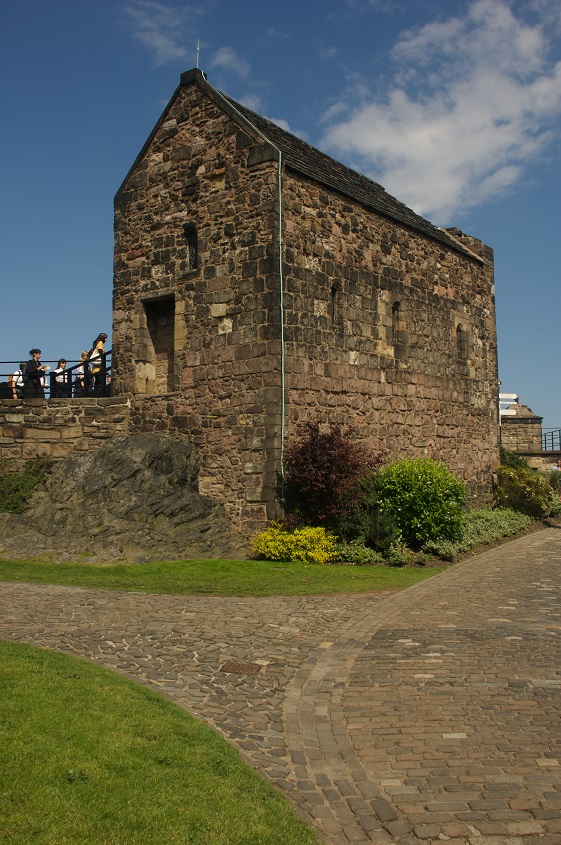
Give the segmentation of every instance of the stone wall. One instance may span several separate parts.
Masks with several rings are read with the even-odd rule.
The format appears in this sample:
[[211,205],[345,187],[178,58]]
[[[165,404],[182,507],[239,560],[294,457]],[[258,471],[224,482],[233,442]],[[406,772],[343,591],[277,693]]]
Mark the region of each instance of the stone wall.
[[97,449],[108,440],[128,436],[130,403],[124,398],[85,398],[73,400],[64,399],[54,400],[0,400],[0,458],[5,459],[12,470],[22,468],[25,462],[39,455],[49,455],[56,459],[64,458],[73,452]]
[[501,445],[509,451],[517,453],[541,452],[542,448],[542,418],[527,419],[523,418],[513,418],[503,417],[501,427]]
[[[483,501],[490,497],[492,470],[498,464],[497,369],[492,250],[455,229],[449,232],[478,256],[468,257],[375,214],[312,181],[290,173],[285,176],[285,326],[288,415],[288,437],[296,431],[296,423],[319,417],[329,423],[350,424],[375,451],[382,451],[390,458],[429,456],[444,461],[467,482],[472,498]],[[458,348],[458,332],[462,332],[462,349]]]
[[[133,431],[167,430],[171,435],[188,436],[201,450],[200,490],[224,503],[237,527],[261,523],[276,512],[273,500],[280,449],[280,366],[278,280],[271,276],[271,266],[278,265],[278,207],[276,163],[266,160],[247,167],[248,151],[253,141],[195,85],[182,88],[117,196],[115,206],[115,261],[112,389],[115,395],[133,395]],[[165,384],[158,380],[158,368],[167,344],[173,372]],[[174,321],[166,335],[160,329],[172,304]]]
[[[498,464],[498,390],[492,250],[454,229],[458,251],[369,210],[343,196],[285,168],[279,201],[277,161],[273,150],[210,90],[186,82],[178,89],[117,194],[115,204],[115,262],[112,391],[131,398],[131,431],[159,431],[191,439],[200,448],[200,490],[224,504],[237,529],[248,532],[279,513],[275,493],[281,453],[283,379],[287,437],[296,433],[298,424],[317,417],[326,422],[352,424],[359,438],[389,458],[422,454],[446,461],[468,484],[473,500],[485,501],[491,494],[492,469]],[[284,243],[281,281],[279,222],[282,209]],[[281,283],[284,296],[284,359],[281,326]]]

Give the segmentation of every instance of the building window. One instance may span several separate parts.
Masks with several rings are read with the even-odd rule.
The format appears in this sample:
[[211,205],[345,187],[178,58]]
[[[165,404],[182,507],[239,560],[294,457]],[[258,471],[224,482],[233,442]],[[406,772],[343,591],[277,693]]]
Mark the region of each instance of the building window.
[[468,345],[467,332],[460,323],[456,329],[456,350],[457,358],[462,361],[466,361],[468,357]]
[[198,267],[198,240],[196,224],[192,222],[184,224],[183,228],[184,236],[187,243],[187,249],[189,270],[196,270]]
[[400,302],[396,301],[392,306],[392,340],[393,344],[401,342],[402,338],[402,315]]
[[336,323],[338,315],[339,295],[339,288],[337,284],[333,284],[331,288],[330,311],[330,315],[332,324]]

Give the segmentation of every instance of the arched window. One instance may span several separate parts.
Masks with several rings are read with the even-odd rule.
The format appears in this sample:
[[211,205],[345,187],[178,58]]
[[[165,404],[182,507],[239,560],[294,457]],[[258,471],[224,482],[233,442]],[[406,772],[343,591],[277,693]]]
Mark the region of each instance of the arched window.
[[198,240],[196,224],[192,222],[184,224],[183,229],[184,235],[187,242],[189,270],[194,270],[198,268]]
[[401,331],[402,333],[401,307],[400,303],[397,301],[392,304],[392,343],[399,343],[402,338]]
[[468,342],[467,333],[461,324],[458,324],[456,331],[456,348],[457,358],[462,361],[466,361],[468,357]]

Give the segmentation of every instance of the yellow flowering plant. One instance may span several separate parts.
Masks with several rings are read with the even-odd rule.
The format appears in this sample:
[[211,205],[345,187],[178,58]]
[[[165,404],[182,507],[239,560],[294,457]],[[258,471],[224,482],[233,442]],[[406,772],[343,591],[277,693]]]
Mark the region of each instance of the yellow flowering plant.
[[298,528],[291,531],[286,530],[279,523],[273,523],[265,530],[257,534],[252,541],[252,552],[255,557],[268,560],[324,564],[332,562],[337,558],[337,537],[320,527],[309,527]]

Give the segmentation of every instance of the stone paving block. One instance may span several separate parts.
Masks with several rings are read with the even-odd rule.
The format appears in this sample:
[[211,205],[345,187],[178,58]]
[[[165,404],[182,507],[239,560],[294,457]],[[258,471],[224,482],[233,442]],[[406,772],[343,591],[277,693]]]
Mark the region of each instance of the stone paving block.
[[428,824],[420,825],[414,825],[414,832],[417,837],[422,840],[427,839],[437,838],[441,831],[439,827],[435,825]]
[[478,821],[472,822],[472,826],[483,835],[505,836],[509,834],[509,830],[504,822]]
[[446,822],[440,825],[440,831],[439,836],[441,835],[453,839],[459,837],[466,837],[474,832],[473,830],[469,825],[458,822],[446,823]]
[[344,834],[347,838],[350,843],[365,843],[369,841],[369,837],[361,826],[357,825],[352,825],[348,824],[344,826]]
[[383,822],[397,819],[398,815],[394,807],[389,802],[381,798],[379,798],[372,801],[371,805],[379,819]]
[[509,834],[514,835],[542,835],[545,831],[544,826],[539,822],[535,820],[529,820],[527,821],[521,821],[507,822],[506,824]]
[[375,830],[371,831],[368,831],[368,840],[371,845],[390,845],[393,841],[392,837],[384,830]]
[[509,809],[505,809],[503,810],[492,810],[487,813],[489,819],[498,820],[508,820],[522,822],[528,820],[529,814],[523,811],[517,811]]
[[[548,833],[557,833],[561,834],[561,817],[556,819],[548,820],[544,821],[543,825],[545,829]],[[561,836],[560,841],[561,843]]]
[[507,836],[509,837],[497,836],[479,836],[475,837],[471,837],[468,841],[469,845],[528,845],[528,842],[524,843],[523,839],[519,837]]
[[393,836],[397,838],[398,837],[407,834],[411,833],[411,826],[408,822],[400,820],[392,820],[383,823],[383,827]]

